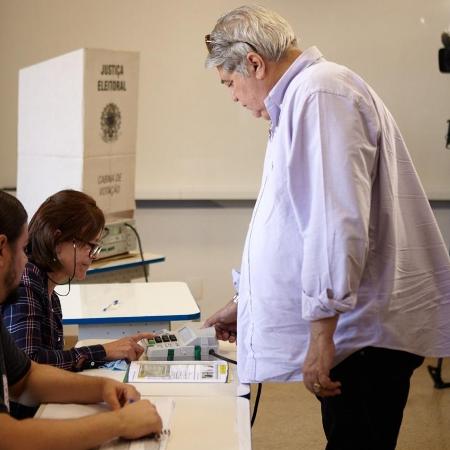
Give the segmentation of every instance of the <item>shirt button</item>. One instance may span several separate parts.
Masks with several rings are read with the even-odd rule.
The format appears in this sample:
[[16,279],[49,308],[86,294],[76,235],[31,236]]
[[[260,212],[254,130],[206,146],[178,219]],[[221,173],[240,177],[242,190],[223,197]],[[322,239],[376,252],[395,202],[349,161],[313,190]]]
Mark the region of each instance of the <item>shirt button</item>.
[[93,361],[91,361],[90,365],[92,368],[95,364],[95,362]]

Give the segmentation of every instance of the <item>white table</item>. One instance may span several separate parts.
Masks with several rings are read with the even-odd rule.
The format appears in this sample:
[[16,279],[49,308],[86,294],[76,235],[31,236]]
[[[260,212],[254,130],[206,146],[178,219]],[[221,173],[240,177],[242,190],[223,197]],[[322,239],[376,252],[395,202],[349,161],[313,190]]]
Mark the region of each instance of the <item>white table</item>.
[[[166,450],[251,450],[250,403],[248,399],[239,396],[249,394],[249,386],[239,384],[235,375],[234,365],[230,367],[234,377],[230,383],[137,383],[133,384],[141,394],[143,398],[172,398],[175,404],[171,420],[171,436]],[[60,418],[79,417],[73,412],[78,410],[82,411],[84,407],[78,408],[73,405],[66,407],[62,404],[41,405],[35,417],[42,418]],[[93,369],[80,372],[85,375],[110,377],[119,381],[123,380],[124,372],[107,369]],[[220,342],[218,353],[231,358],[235,357],[236,350],[234,344]],[[76,346],[104,343],[106,340],[80,340]]]
[[[166,450],[251,450],[250,413],[248,400],[240,397],[176,397],[174,400],[175,404],[171,418],[171,433]],[[54,419],[74,417],[80,417],[76,413],[77,409],[72,406],[68,408],[61,404],[47,404],[40,407],[36,415],[39,418]],[[69,415],[65,412],[69,410]]]
[[148,283],[124,283],[73,285],[69,295],[65,297],[60,297],[62,309],[64,325],[79,325],[79,339],[98,338],[106,338],[115,339],[138,332],[150,332],[165,329],[170,329],[170,321],[177,321],[194,320],[200,318],[200,311],[186,284],[181,282],[152,282]]

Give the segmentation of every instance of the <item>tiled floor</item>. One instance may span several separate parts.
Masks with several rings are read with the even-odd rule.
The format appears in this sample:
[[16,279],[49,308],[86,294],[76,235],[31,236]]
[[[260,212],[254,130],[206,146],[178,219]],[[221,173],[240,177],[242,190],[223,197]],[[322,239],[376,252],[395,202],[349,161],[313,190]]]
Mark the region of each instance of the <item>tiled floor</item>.
[[[295,384],[264,384],[258,414],[252,433],[253,450],[323,450],[325,446],[325,441],[321,424],[319,404],[315,398],[307,391],[301,383]],[[406,409],[397,447],[397,450],[450,450],[450,388],[443,390],[435,390],[426,365],[437,363],[434,358],[426,361],[414,374],[408,403]],[[443,377],[446,381],[450,381],[450,359],[444,360]]]

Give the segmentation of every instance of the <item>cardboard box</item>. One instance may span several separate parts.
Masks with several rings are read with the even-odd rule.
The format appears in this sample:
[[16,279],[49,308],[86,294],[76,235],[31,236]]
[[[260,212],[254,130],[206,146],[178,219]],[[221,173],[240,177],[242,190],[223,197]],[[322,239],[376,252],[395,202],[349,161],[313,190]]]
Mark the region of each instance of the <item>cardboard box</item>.
[[20,70],[19,77],[18,162],[17,196],[22,201],[30,217],[48,196],[62,189],[69,188],[80,190],[94,197],[107,216],[130,217],[135,208],[135,166],[139,56],[137,52],[131,52],[91,49],[80,49]]

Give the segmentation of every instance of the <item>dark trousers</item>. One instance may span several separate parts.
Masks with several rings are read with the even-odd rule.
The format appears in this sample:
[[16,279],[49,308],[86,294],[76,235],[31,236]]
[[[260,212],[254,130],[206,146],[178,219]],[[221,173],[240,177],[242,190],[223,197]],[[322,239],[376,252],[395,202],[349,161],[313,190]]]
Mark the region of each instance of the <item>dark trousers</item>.
[[372,347],[368,347],[354,353],[331,370],[331,379],[342,382],[341,395],[328,398],[319,398],[321,405],[323,426],[328,442],[325,450],[390,450],[395,449],[405,407],[409,393],[410,381],[413,371],[423,363],[424,358],[407,352]]

